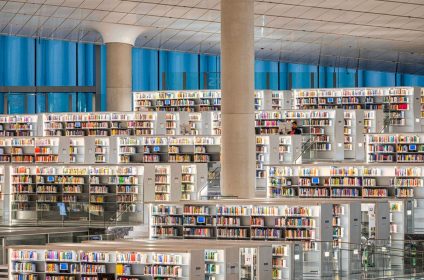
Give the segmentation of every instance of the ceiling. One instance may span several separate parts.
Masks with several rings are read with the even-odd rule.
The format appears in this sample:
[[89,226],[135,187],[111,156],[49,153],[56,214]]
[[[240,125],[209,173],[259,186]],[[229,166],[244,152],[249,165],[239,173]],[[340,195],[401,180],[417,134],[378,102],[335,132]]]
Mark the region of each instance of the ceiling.
[[[255,45],[257,58],[297,63],[306,63],[375,70],[424,74],[424,0],[255,0]],[[0,33],[5,34],[101,43],[103,39],[99,33],[89,27],[91,22],[147,27],[135,42],[137,47],[155,48],[202,53],[218,54],[220,50],[220,0],[22,0],[0,1]]]

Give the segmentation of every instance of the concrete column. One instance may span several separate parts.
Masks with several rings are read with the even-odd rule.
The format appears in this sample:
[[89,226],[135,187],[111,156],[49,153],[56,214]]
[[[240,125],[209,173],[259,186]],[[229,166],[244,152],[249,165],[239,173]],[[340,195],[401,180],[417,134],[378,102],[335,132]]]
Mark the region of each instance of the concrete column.
[[221,76],[222,90],[222,152],[221,189],[223,195],[233,195],[242,198],[250,198],[254,196],[255,184],[255,164],[254,94],[254,0],[221,0],[221,56],[222,72]]
[[106,83],[107,87],[107,111],[131,111],[132,107],[132,45],[125,43],[111,42],[106,44],[107,72],[107,79]]
[[107,111],[131,111],[132,107],[132,48],[135,44],[135,39],[147,29],[143,27],[89,21],[85,22],[85,26],[96,30],[102,34],[103,41],[106,45],[106,58],[107,62],[106,69],[106,86],[107,90],[106,94],[107,98]]

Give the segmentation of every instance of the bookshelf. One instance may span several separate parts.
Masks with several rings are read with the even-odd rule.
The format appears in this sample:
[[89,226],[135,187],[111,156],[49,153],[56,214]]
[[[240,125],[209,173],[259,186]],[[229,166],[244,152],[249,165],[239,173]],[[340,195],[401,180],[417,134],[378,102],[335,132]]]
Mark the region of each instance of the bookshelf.
[[271,110],[277,110],[292,109],[293,107],[293,101],[291,91],[285,90],[283,91],[272,91],[271,94]]
[[[206,250],[200,246],[188,246],[192,248],[178,246],[171,249],[163,246],[151,247],[146,244],[140,245],[125,243],[118,245],[111,242],[104,248],[95,244],[51,244],[43,246],[30,245],[28,249],[16,246],[8,251],[10,257],[9,268],[9,279],[42,279],[91,280],[98,279],[98,273],[106,273],[119,280],[134,279],[186,279],[201,280],[205,279],[205,266],[204,255]],[[209,263],[209,264],[217,267],[218,263]]]
[[137,216],[141,210],[139,206],[142,202],[143,192],[143,174],[144,170],[142,166],[86,166],[53,164],[48,166],[44,165],[29,165],[9,166],[6,170],[5,176],[10,184],[10,190],[5,191],[11,194],[10,205],[10,217],[4,218],[11,222],[18,223],[26,221],[57,221],[70,220],[83,222],[88,221],[93,222],[97,221],[104,222],[105,217],[110,217],[116,212],[120,219],[138,221],[141,216]]
[[216,234],[220,234],[219,231],[215,234],[214,215],[215,217],[214,209],[206,205],[195,205],[185,204],[183,207],[183,239],[194,239],[198,238],[207,239],[212,239]]
[[264,110],[265,106],[265,92],[261,90],[257,91],[255,91],[254,93],[255,99],[254,97],[255,110]]
[[383,110],[364,110],[364,129],[363,133],[365,134],[372,133],[379,133],[383,131],[384,127],[384,114]]
[[29,163],[34,162],[35,158],[35,148],[34,146],[35,142],[34,138],[30,138],[24,137],[26,138],[12,138],[11,141],[11,148],[10,152],[11,156],[11,162],[14,163]]
[[156,110],[155,105],[155,92],[134,92],[133,95],[133,107],[134,111],[154,111]]
[[221,153],[221,140],[220,136],[198,136],[194,138],[194,162],[200,163],[215,162],[220,161]]
[[116,177],[112,177],[111,183],[116,185],[116,205],[118,214],[121,218],[123,214],[135,213],[133,214],[137,215],[142,210],[139,204],[143,202],[143,167],[128,166],[126,167],[118,167],[116,171]]
[[38,115],[0,115],[0,137],[23,136],[27,137],[30,136],[37,136],[37,130],[39,122]]
[[368,134],[366,137],[366,144],[367,162],[372,163],[376,162],[379,163],[420,163],[424,162],[424,134],[416,133],[405,133],[401,134]]
[[286,166],[272,166],[268,167],[267,174],[268,182],[267,193],[267,197],[271,198],[290,197],[295,197],[298,195],[297,186],[294,185],[293,176],[294,178],[294,168]]
[[[302,163],[302,157],[301,153],[302,145],[302,135],[288,135],[286,136],[278,136],[278,163],[282,164],[283,163],[297,163]],[[273,144],[271,147],[271,151],[275,152],[276,148]],[[270,136],[272,144],[276,143],[273,141],[274,137]],[[270,161],[272,163],[277,162],[272,159]],[[272,158],[272,154],[271,157]]]
[[179,135],[181,121],[180,123],[180,115],[175,113],[166,113],[165,116],[165,120],[166,130],[165,134],[168,135]]
[[266,179],[266,169],[265,164],[271,163],[270,162],[270,140],[268,136],[256,136],[256,180],[257,188],[264,187]]
[[158,201],[168,201],[170,200],[171,188],[171,173],[170,166],[168,165],[156,165],[154,169],[155,178],[154,180],[155,196],[155,200]]
[[199,91],[160,91],[155,94],[155,102],[156,110],[161,111],[173,112],[174,111],[181,111],[192,112],[196,111],[196,107],[198,106],[199,95]]
[[150,221],[150,238],[156,239],[167,238],[182,238],[183,232],[183,209],[172,205],[149,205]]
[[267,167],[267,198],[273,198],[296,197],[323,197],[359,199],[364,198],[421,198],[422,194],[423,180],[421,175],[423,171],[421,166],[395,165],[382,165],[374,164],[370,165],[360,164],[340,164],[330,165],[323,164],[307,165],[271,165]]
[[419,95],[421,95],[420,100],[421,116],[421,118],[424,118],[424,88],[421,88],[420,91],[421,94]]
[[156,117],[156,113],[114,112],[98,112],[94,113],[58,113],[42,114],[41,119],[43,120],[42,129],[38,134],[45,136],[110,136],[139,135],[152,134],[154,131],[154,122]]
[[188,201],[197,199],[199,188],[202,188],[206,184],[208,176],[208,163],[168,163],[158,164],[144,164],[145,171],[144,182],[145,189],[144,196],[144,201]]
[[204,251],[205,271],[205,280],[223,280],[227,277],[227,273],[226,264],[229,258],[226,258],[226,250],[216,249],[207,249]]
[[325,109],[338,108],[350,110],[354,109],[383,110],[389,114],[390,118],[390,132],[412,132],[420,130],[420,113],[419,109],[420,93],[418,88],[408,87],[387,87],[383,88],[348,88],[326,89],[305,89],[293,90],[295,108],[300,109]]
[[347,111],[347,109],[344,113],[344,159],[354,159],[360,161],[364,161],[365,157],[364,152],[364,128],[365,130],[364,121],[364,110],[353,110]]
[[44,273],[45,269],[41,254],[35,250],[19,250],[15,251],[10,251],[9,256],[9,279],[25,280],[40,279]]
[[377,240],[389,240],[390,236],[390,214],[389,203],[386,201],[382,202],[368,203],[361,203],[362,225],[361,233],[362,237],[368,239],[373,238]]
[[393,265],[403,267],[403,260],[404,256],[403,252],[405,245],[404,241],[406,233],[407,234],[413,233],[414,225],[414,215],[413,206],[414,202],[409,199],[404,199],[400,200],[389,200],[390,216],[390,244],[392,249],[399,251],[399,254],[396,254],[391,261]]
[[196,174],[197,174],[196,169],[196,165],[182,165],[181,168],[181,200],[191,200],[196,198],[197,185]]
[[112,162],[111,161],[111,155],[110,157],[111,151],[111,143],[110,138],[106,137],[96,137],[94,140],[94,157],[95,155],[94,163],[99,163],[99,164]]
[[362,270],[361,261],[362,263],[362,256],[360,252],[361,236],[361,202],[349,202],[351,203],[333,204],[333,244],[335,256],[339,261],[338,264],[338,269],[347,274],[358,273]]
[[85,161],[85,155],[86,151],[85,147],[85,141],[84,137],[70,137],[69,140],[69,162],[72,163],[84,163]]
[[156,125],[158,121],[157,114],[158,113],[150,112],[135,112],[134,116],[134,120],[135,121],[131,122],[131,127],[134,128],[134,135],[139,136],[150,135],[154,135],[156,132]]
[[279,126],[280,122],[285,121],[283,113],[279,111],[261,111],[255,113],[255,120],[256,134],[260,135],[279,134]]
[[[221,111],[221,90],[203,90],[189,91],[186,90],[182,91],[167,91],[145,92],[133,92],[133,107],[134,111],[155,111],[178,112],[194,112],[217,111]],[[289,109],[291,104],[291,99],[288,91],[278,91],[258,90],[254,92],[255,98],[255,110],[271,110],[273,106],[283,109]]]
[[190,138],[182,136],[183,137],[169,137],[168,140],[168,148],[169,162],[183,162],[181,163],[193,162],[194,146],[194,139],[195,138],[191,137]]
[[143,153],[142,147],[140,142],[142,138],[141,139],[136,137],[118,137],[117,140],[117,157],[118,163],[123,163],[142,162],[141,155],[142,157]]
[[279,127],[281,122],[289,122],[296,121],[299,127],[302,131],[303,141],[306,141],[310,138],[313,144],[311,148],[311,158],[327,159],[344,160],[344,155],[343,136],[336,132],[343,130],[343,112],[340,110],[284,110],[282,111],[266,111],[256,112],[255,118],[256,120],[256,134],[262,135],[279,134]]
[[200,91],[199,96],[200,98],[199,111],[203,112],[204,111],[220,111],[221,109],[221,91],[217,90],[218,91]]
[[155,137],[151,136],[110,136],[82,137],[56,136],[34,137],[0,137],[0,163],[58,163],[69,164],[142,163],[177,162],[194,163],[212,162],[220,160],[220,136],[202,136],[159,136]]
[[142,139],[143,155],[143,162],[153,163],[166,162],[168,161],[168,138],[166,137],[145,137]]
[[[227,240],[259,240],[278,241],[288,240],[304,242],[304,249],[315,250],[317,244],[312,241],[319,240],[323,234],[320,230],[332,230],[332,225],[325,223],[324,219],[332,216],[331,211],[327,211],[326,205],[295,206],[282,204],[263,205],[259,204],[233,204],[229,202],[205,203],[199,202],[191,204],[190,202],[177,204],[173,203],[162,204],[158,202],[150,204],[150,238],[179,238],[188,239],[193,238]],[[324,213],[320,210],[325,207]]]
[[202,114],[200,113],[189,113],[188,116],[188,134],[191,135],[197,135],[202,134]]
[[35,138],[34,146],[35,145],[34,151],[35,157],[35,162],[44,163],[54,162],[58,162],[59,160],[59,138],[57,137],[52,137],[48,138]]

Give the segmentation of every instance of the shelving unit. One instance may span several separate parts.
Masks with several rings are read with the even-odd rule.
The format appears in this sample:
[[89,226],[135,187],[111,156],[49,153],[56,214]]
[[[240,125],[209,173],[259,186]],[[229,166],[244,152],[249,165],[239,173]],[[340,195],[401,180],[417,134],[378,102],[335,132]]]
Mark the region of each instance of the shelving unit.
[[403,260],[404,258],[404,253],[403,253],[405,246],[404,242],[406,233],[407,234],[413,233],[414,226],[413,207],[413,200],[404,199],[398,200],[389,201],[390,213],[390,242],[391,248],[399,253],[397,254],[391,259],[392,265],[402,268],[404,264]]
[[367,162],[370,163],[376,162],[381,163],[420,163],[424,162],[424,134],[416,133],[405,133],[401,134],[369,134],[366,138],[366,144]]
[[[174,112],[179,111],[190,112],[221,111],[221,90],[198,90],[192,91],[183,90],[179,91],[167,91],[145,92],[133,92],[133,107],[134,111],[161,111]],[[291,105],[290,91],[279,91],[257,90],[255,92],[255,110],[271,110],[273,106],[282,109],[289,109]]]
[[141,148],[140,139],[135,137],[119,137],[117,143],[118,149],[117,147],[118,155],[118,163],[142,162],[141,155],[143,155],[143,151],[140,151]]
[[69,138],[69,162],[72,163],[85,163],[85,156],[86,152],[85,145],[85,139],[82,137],[71,137],[73,138]]
[[338,262],[338,269],[347,275],[355,273],[359,273],[363,270],[361,265],[362,259],[360,244],[361,244],[361,202],[348,202],[350,203],[333,204],[333,242],[335,257],[341,262]]
[[36,136],[37,129],[39,121],[38,115],[0,115],[0,137],[22,136],[26,137],[31,136]]
[[148,112],[136,112],[134,115],[134,120],[131,124],[131,125],[134,129],[134,135],[139,136],[150,135],[154,135],[156,131],[156,124],[158,121],[157,117],[157,113],[152,112],[146,113]]
[[220,161],[221,155],[221,138],[218,136],[207,136],[201,137],[199,136],[194,138],[194,162],[200,163],[215,162]]
[[271,163],[270,162],[270,141],[269,137],[265,136],[256,136],[256,182],[257,188],[260,187],[258,188],[264,187],[266,179],[266,169],[265,164]]
[[179,114],[171,113],[167,113],[166,115],[165,113],[165,118],[166,130],[165,134],[168,135],[179,135],[180,127]]
[[35,162],[45,163],[54,162],[58,162],[59,160],[59,138],[57,137],[52,137],[50,138],[36,138],[35,141],[35,146],[34,150],[35,156]]
[[221,135],[222,131],[221,116],[221,112],[212,112],[211,117],[212,119],[211,124],[212,122],[211,128],[212,126],[212,135]]
[[[278,162],[279,164],[286,163],[298,163],[302,163],[302,158],[303,158],[301,149],[302,149],[302,135],[291,135],[289,136],[278,136],[278,161],[274,161],[272,155],[271,158],[270,163]],[[275,146],[271,145],[271,149],[270,150],[274,152],[276,150]],[[270,136],[272,144],[274,144],[274,136]]]
[[170,166],[164,165],[157,165],[159,166],[155,166],[155,172],[154,170],[155,178],[154,184],[155,190],[155,200],[158,201],[168,201],[170,200],[171,188],[171,178],[170,180],[171,175]]
[[145,137],[142,142],[143,148],[143,162],[153,163],[166,162],[168,161],[168,138],[166,137]]
[[253,94],[255,95],[254,102],[255,106],[255,110],[264,110],[265,108],[265,95],[264,91],[260,90],[258,92],[258,90]]
[[343,136],[336,132],[343,130],[343,112],[340,110],[286,110],[282,111],[267,111],[257,112],[255,117],[256,121],[256,134],[263,135],[274,134],[278,134],[280,122],[287,121],[296,121],[301,130],[304,141],[306,141],[310,138],[313,144],[311,148],[311,159],[315,158],[324,159],[343,160],[344,158]]
[[365,157],[364,152],[364,128],[365,130],[364,121],[364,110],[352,110],[348,111],[344,111],[344,159],[354,159],[360,161],[364,161]]
[[424,88],[421,88],[420,92],[421,94],[420,101],[421,113],[421,117],[423,120],[424,116]]
[[421,166],[395,165],[386,165],[344,164],[340,163],[329,166],[325,164],[304,165],[300,166],[296,165],[272,165],[267,167],[267,197],[272,198],[295,197],[321,197],[344,198],[405,198],[422,197],[423,181],[421,175],[423,171]]
[[[151,203],[149,207],[150,211],[150,237],[168,239],[207,239],[230,240],[266,240],[270,242],[281,242],[285,240],[301,241],[303,245],[303,250],[306,250],[303,272],[312,275],[328,275],[331,271],[330,262],[326,256],[321,244],[315,240],[331,242],[332,226],[331,221],[332,217],[331,204],[322,204],[295,206],[282,203],[266,204],[261,205],[258,201],[231,201],[202,201],[185,203]],[[241,250],[240,263],[240,277],[244,279],[252,279],[263,265],[256,266],[255,257],[261,258],[257,252],[248,250]],[[283,264],[285,256],[276,254],[275,269],[278,278],[277,268],[283,269],[283,267],[278,267],[278,263]],[[270,247],[268,252],[262,257],[269,257],[269,264],[273,263],[271,258],[272,250]]]
[[84,137],[63,137],[8,137],[0,138],[0,162],[7,163],[53,163],[76,164],[98,164],[157,163],[177,162],[185,163],[204,163],[220,161],[220,136],[159,136],[155,137],[151,136],[130,136]]
[[95,163],[106,163],[111,162],[111,158],[110,154],[111,150],[111,142],[109,138],[105,137],[97,137],[99,138],[95,138],[94,142],[95,148],[94,152],[95,158]]
[[157,111],[169,111],[167,112],[179,111],[194,112],[198,105],[199,95],[199,91],[160,91],[155,94],[155,105]]
[[217,90],[218,91],[200,91],[199,95],[200,99],[199,111],[220,111],[221,109],[221,91]]
[[287,90],[282,90],[284,91],[272,91],[271,94],[271,110],[279,110],[292,109],[293,107],[293,103],[292,92]]
[[196,179],[197,179],[196,165],[182,165],[181,168],[181,200],[191,200],[196,198],[197,184],[198,183]]
[[107,273],[118,279],[182,279],[204,280],[205,275],[204,271],[197,272],[197,269],[205,266],[203,255],[204,250],[176,248],[175,250],[162,248],[155,249],[141,246],[127,245],[121,249],[115,248],[106,249],[99,246],[81,246],[70,244],[57,245],[35,246],[27,246],[31,249],[25,249],[18,246],[9,250],[10,262],[9,279],[50,279],[63,279],[70,280],[74,279],[89,280],[98,279],[98,273]]
[[11,162],[14,163],[30,163],[35,161],[35,145],[34,147],[35,142],[34,138],[12,138],[11,141]]
[[365,134],[370,133],[379,133],[383,131],[384,127],[384,114],[383,110],[364,110],[364,129],[363,133]]
[[20,223],[26,221],[46,221],[53,222],[69,220],[84,222],[104,222],[105,217],[110,217],[115,213],[122,220],[140,221],[142,209],[140,208],[143,203],[143,176],[144,168],[140,166],[86,166],[53,164],[49,166],[41,165],[13,166],[8,167],[4,176],[7,178],[6,182],[11,188],[5,192],[11,194],[11,198],[7,202],[11,210],[6,212],[9,216],[5,217],[5,221],[11,223]]
[[335,108],[350,109],[383,110],[389,114],[390,118],[390,132],[411,132],[420,131],[420,89],[411,87],[387,87],[383,88],[348,88],[326,89],[305,89],[293,90],[295,108],[300,109],[330,109]]
[[225,203],[219,202],[215,204],[211,202],[192,202],[178,204],[172,203],[161,204],[160,202],[150,204],[150,212],[151,238],[181,238],[188,239],[193,238],[227,240],[268,240],[272,241],[285,240],[298,240],[303,241],[305,250],[315,251],[318,245],[313,241],[327,238],[322,231],[329,231],[328,236],[331,237],[332,229],[332,223],[326,223],[325,219],[332,216],[331,209],[328,210],[326,205],[294,206],[282,204],[266,205],[257,204],[252,205],[246,204],[234,204],[230,201]]

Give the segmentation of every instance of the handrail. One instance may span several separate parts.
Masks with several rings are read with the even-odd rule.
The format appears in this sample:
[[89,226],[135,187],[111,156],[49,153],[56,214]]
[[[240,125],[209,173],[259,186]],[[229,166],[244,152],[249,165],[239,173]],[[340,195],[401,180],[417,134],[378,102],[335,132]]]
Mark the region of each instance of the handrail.
[[[137,204],[138,201],[137,201],[133,203],[135,204],[126,204],[125,207],[124,211],[115,211],[113,215],[112,214],[109,220],[107,225],[105,221],[104,228],[106,229],[112,226],[114,222],[116,225],[117,220],[124,214],[129,212],[129,208],[130,209],[132,205]],[[143,203],[142,201],[141,203]]]
[[214,178],[215,177],[217,172],[219,171],[220,174],[221,166],[216,166],[212,171],[208,172],[208,179],[204,184],[197,192],[198,197],[204,197],[208,198],[210,196],[206,195],[207,196],[202,195],[202,192],[209,187],[213,180],[217,180],[220,178],[209,179],[209,174],[214,174]]
[[306,151],[311,149],[311,148],[314,143],[312,140],[312,138],[309,138],[307,141],[302,144],[301,151],[299,155],[295,158],[293,162],[296,163],[297,163],[299,159],[303,156],[304,153],[306,153]]
[[384,132],[386,129],[387,128],[390,126],[391,121],[390,112],[389,113],[389,114],[385,116],[383,123],[383,126],[379,133],[384,133]]

